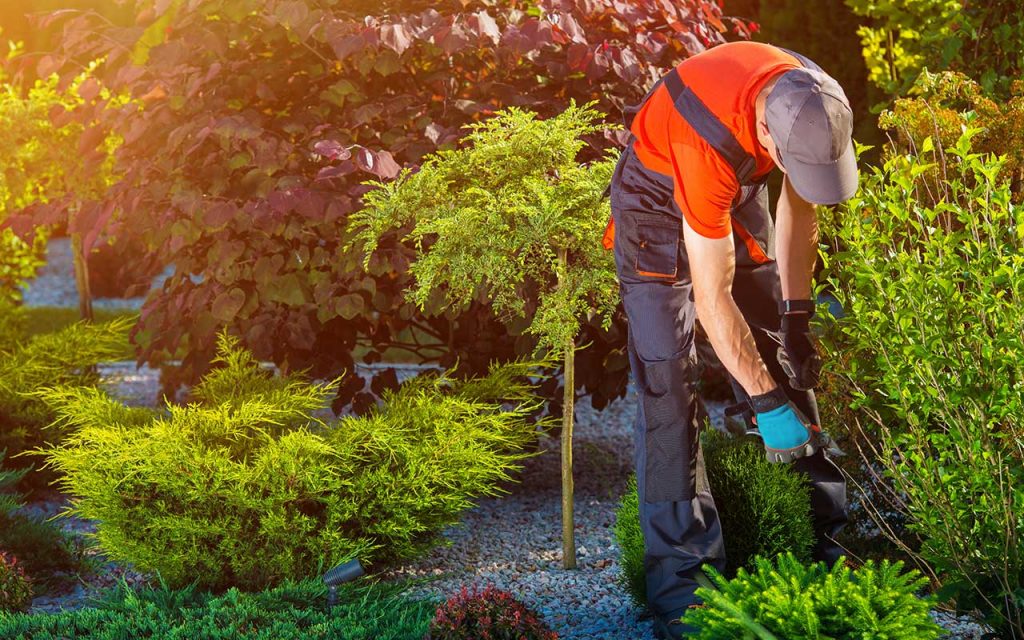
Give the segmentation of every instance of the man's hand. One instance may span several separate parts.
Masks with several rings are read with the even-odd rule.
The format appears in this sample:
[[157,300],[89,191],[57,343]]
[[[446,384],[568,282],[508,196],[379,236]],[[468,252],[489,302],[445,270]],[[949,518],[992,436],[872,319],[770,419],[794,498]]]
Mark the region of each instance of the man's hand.
[[807,390],[815,388],[819,384],[821,365],[821,359],[815,347],[810,331],[809,325],[810,311],[793,311],[783,314],[781,323],[782,335],[782,345],[778,351],[778,359],[789,380],[790,384],[794,389]]
[[797,458],[814,454],[819,445],[818,436],[821,428],[814,424],[796,408],[781,388],[777,387],[770,392],[757,396],[752,396],[750,400],[751,408],[755,413],[758,430],[763,440],[767,459],[772,462],[790,462]]

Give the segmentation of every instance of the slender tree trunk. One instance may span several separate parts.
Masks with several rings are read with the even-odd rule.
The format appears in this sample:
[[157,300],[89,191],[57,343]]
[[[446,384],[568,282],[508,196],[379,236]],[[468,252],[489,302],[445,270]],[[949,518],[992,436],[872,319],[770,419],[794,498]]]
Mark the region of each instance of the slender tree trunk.
[[[564,367],[563,425],[561,436],[562,513],[563,565],[564,569],[576,569],[577,563],[574,530],[574,494],[572,448],[574,419],[574,339],[570,338],[565,344]],[[563,248],[558,251],[559,266],[559,285],[564,286],[567,269],[567,251]]]
[[75,279],[79,297],[79,307],[82,318],[90,322],[94,322],[94,317],[91,299],[91,293],[89,285],[88,268],[82,245],[82,239],[80,234],[75,233],[71,235],[74,270]]

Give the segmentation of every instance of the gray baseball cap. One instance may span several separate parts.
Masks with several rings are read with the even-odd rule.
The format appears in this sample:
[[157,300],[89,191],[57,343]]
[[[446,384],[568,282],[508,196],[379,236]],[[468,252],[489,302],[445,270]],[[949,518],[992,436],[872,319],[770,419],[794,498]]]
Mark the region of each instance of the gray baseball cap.
[[857,191],[859,176],[852,136],[852,112],[847,97],[838,83],[825,73],[810,68],[798,68],[782,74],[767,98],[765,108],[766,123],[794,189],[801,197],[814,204],[836,204],[851,198]]

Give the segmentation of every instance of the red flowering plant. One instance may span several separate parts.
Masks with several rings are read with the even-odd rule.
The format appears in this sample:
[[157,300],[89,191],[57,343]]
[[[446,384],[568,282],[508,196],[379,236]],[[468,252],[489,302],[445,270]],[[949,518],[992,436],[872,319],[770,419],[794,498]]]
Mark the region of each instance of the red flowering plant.
[[481,592],[475,588],[470,592],[464,585],[461,592],[439,606],[426,640],[557,640],[558,635],[547,627],[537,615],[508,592],[489,586]]
[[17,559],[11,554],[0,550],[0,611],[15,612],[27,610],[33,597],[33,587],[30,579],[19,564]]

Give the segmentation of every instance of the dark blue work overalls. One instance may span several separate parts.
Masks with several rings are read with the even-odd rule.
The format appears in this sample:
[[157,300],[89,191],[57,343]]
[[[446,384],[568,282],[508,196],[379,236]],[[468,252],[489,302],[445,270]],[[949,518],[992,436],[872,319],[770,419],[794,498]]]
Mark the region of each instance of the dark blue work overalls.
[[[704,562],[724,571],[725,555],[718,513],[705,476],[699,444],[695,387],[699,371],[694,344],[695,308],[688,261],[682,235],[682,215],[673,197],[673,178],[646,169],[635,156],[631,139],[618,163],[610,187],[616,269],[628,322],[628,355],[640,401],[634,431],[641,525],[644,533],[648,604],[656,616],[679,618],[695,600],[695,576]],[[776,357],[780,327],[781,282],[774,256],[774,224],[769,212],[766,182],[752,182],[755,161],[722,122],[684,84],[675,69],[659,81],[665,83],[681,116],[733,167],[741,186],[732,210],[736,263],[732,294],[751,331],[770,374],[805,415],[817,415],[813,392],[792,389]],[[791,463],[809,476],[816,539],[813,557],[833,564],[842,552],[833,538],[847,522],[845,480],[836,465],[822,451]],[[737,400],[744,404],[748,397],[733,379]],[[797,54],[804,66],[818,67]],[[701,318],[705,325],[715,318]]]

